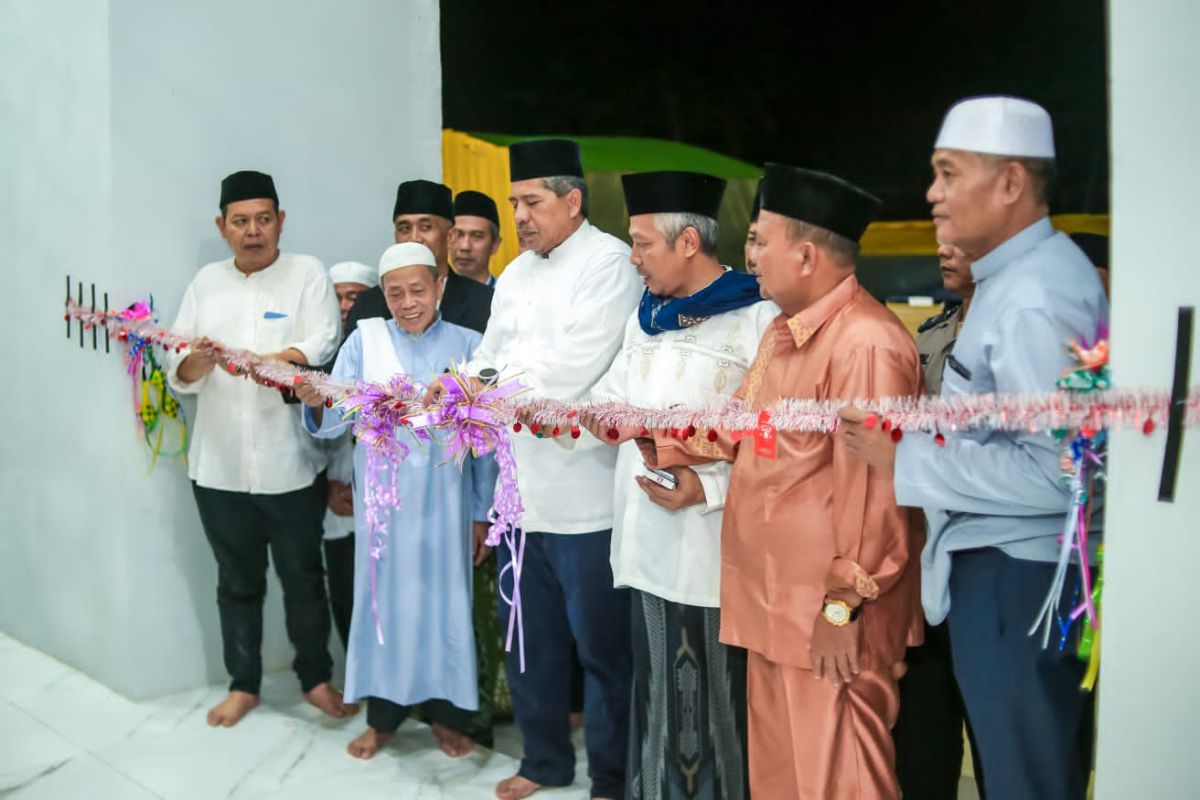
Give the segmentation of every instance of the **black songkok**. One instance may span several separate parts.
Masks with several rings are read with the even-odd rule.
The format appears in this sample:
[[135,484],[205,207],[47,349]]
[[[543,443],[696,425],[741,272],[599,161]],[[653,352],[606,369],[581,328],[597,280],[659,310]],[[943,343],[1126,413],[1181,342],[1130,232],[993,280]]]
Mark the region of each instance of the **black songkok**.
[[278,198],[272,177],[267,174],[250,170],[236,172],[229,175],[222,180],[220,193],[219,208],[223,210],[231,203],[254,199],[270,199],[278,208]]
[[542,139],[515,143],[509,146],[510,179],[514,182],[530,179],[563,176],[584,177],[578,145],[573,141],[562,139]]
[[777,164],[767,163],[762,184],[762,209],[822,228],[856,242],[860,239],[877,212],[881,202],[877,197],[842,179],[826,173]]
[[496,203],[486,194],[471,189],[458,193],[454,200],[453,207],[454,216],[473,216],[487,219],[493,224],[499,226],[499,217]]
[[664,171],[622,175],[622,183],[629,216],[664,213],[687,213],[717,219],[726,183],[723,179],[700,173],[677,171]]
[[452,222],[454,216],[451,190],[445,185],[426,180],[411,180],[399,184],[392,218],[405,214],[428,214],[442,217]]

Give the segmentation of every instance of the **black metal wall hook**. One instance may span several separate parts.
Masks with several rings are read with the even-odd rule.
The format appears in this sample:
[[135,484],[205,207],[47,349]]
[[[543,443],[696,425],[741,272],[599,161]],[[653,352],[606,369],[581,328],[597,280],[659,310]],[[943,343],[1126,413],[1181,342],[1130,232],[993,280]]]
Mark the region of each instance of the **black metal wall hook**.
[[[69,309],[73,300],[82,309],[84,301],[84,285],[82,281],[75,282],[75,298],[72,297],[73,282],[69,273],[66,277],[66,297],[65,306],[66,336],[69,341],[72,337],[72,320]],[[90,310],[94,315],[97,310],[97,291],[95,283],[90,283]],[[79,343],[81,349],[85,349],[85,325],[81,320],[77,320]],[[99,349],[99,333],[98,326],[92,325],[92,347],[95,352]],[[106,353],[110,352],[111,344],[111,334],[105,325],[104,349]],[[109,310],[108,292],[103,292],[103,311],[106,318]]]
[[1184,306],[1178,308],[1177,330],[1173,380],[1170,401],[1166,443],[1160,480],[1158,500],[1162,502],[1174,502],[1184,428],[1184,420],[1190,382],[1190,366],[1193,334],[1194,306]]

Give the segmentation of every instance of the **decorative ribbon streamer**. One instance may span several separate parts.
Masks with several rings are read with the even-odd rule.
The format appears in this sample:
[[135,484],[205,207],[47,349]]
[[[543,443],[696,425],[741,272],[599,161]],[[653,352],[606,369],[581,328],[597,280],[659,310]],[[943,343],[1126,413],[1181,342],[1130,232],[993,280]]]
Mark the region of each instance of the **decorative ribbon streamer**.
[[[449,430],[450,435],[445,445],[446,455],[460,466],[469,451],[476,457],[493,453],[499,468],[499,477],[494,491],[493,506],[489,513],[489,531],[485,544],[493,548],[504,542],[509,549],[510,560],[498,576],[501,598],[510,608],[505,647],[506,652],[512,652],[514,632],[516,636],[521,674],[525,672],[525,657],[523,619],[520,598],[520,585],[526,534],[520,524],[523,513],[516,477],[516,463],[506,426],[510,418],[503,405],[511,397],[526,390],[513,380],[479,390],[454,367],[438,379],[443,389],[435,416],[437,426]],[[513,585],[510,594],[504,593],[503,578],[510,572]]]
[[[369,585],[377,640],[381,646],[385,643],[378,603],[378,564],[386,550],[388,524],[392,514],[403,506],[395,483],[399,465],[408,456],[409,448],[396,438],[395,430],[403,424],[407,403],[394,397],[410,398],[416,396],[416,387],[405,375],[392,376],[386,387],[377,384],[359,383],[352,392],[341,399],[340,406],[344,418],[354,417],[353,433],[366,447],[366,462],[364,514],[369,536]],[[426,442],[430,439],[426,432],[413,430],[419,441]],[[381,478],[384,472],[387,476],[386,481]]]
[[[1167,422],[1171,397],[1166,389],[1114,389],[1081,394],[1065,391],[1020,395],[985,394],[950,397],[851,398],[823,400],[789,398],[767,407],[776,430],[831,433],[838,429],[838,410],[849,404],[874,412],[894,429],[931,432],[982,429],[1034,432],[1084,428],[1137,429],[1149,433]],[[496,421],[510,425],[520,416],[529,416],[543,426],[569,428],[580,414],[593,414],[601,424],[616,427],[642,427],[648,430],[711,430],[740,431],[756,429],[760,410],[735,400],[721,406],[653,409],[618,403],[573,403],[543,398],[519,400],[510,397],[495,400]],[[218,345],[213,348],[233,372],[252,376],[259,382],[285,391],[299,378],[303,378],[332,403],[355,391],[355,387],[319,372]],[[119,318],[119,312],[93,312],[73,302],[68,305],[68,315],[88,327],[100,325],[116,331],[132,331],[164,349],[180,351],[189,345],[187,339],[146,321],[132,322]],[[1200,387],[1192,387],[1187,400],[1184,421],[1190,427],[1200,426]],[[413,404],[420,403],[420,395],[389,398]]]
[[[1162,389],[1109,389],[1107,333],[1101,331],[1094,345],[1070,343],[1078,365],[1062,377],[1055,392],[1020,395],[981,394],[952,397],[849,398],[822,400],[786,398],[762,409],[737,401],[710,407],[643,408],[620,403],[571,403],[545,398],[517,399],[522,387],[512,382],[480,390],[456,371],[438,378],[444,390],[435,404],[424,407],[425,388],[403,376],[395,376],[387,385],[340,382],[320,373],[213,342],[212,349],[230,373],[251,377],[258,383],[284,391],[304,380],[327,401],[359,416],[354,431],[368,445],[367,512],[372,534],[372,591],[377,633],[382,642],[375,592],[375,563],[384,553],[387,509],[400,506],[395,487],[395,468],[408,452],[396,439],[398,428],[407,427],[422,441],[419,429],[406,425],[405,415],[415,411],[432,414],[432,425],[447,430],[446,455],[460,465],[466,453],[494,453],[501,470],[489,519],[488,545],[508,544],[513,561],[503,570],[513,574],[513,590],[502,598],[511,608],[506,647],[511,651],[514,635],[524,669],[524,644],[519,587],[525,542],[514,458],[507,426],[519,419],[532,420],[531,432],[570,430],[578,436],[577,418],[586,413],[603,426],[673,432],[678,437],[754,430],[765,414],[777,431],[834,433],[839,427],[838,411],[849,404],[873,412],[894,434],[925,430],[943,442],[943,432],[980,429],[1054,433],[1068,443],[1069,458],[1065,474],[1071,496],[1055,578],[1029,635],[1041,629],[1044,647],[1057,620],[1064,644],[1071,623],[1083,616],[1099,637],[1098,595],[1092,586],[1086,541],[1093,484],[1104,476],[1101,448],[1107,430],[1139,428],[1147,436],[1170,419],[1171,393]],[[134,340],[140,353],[155,345],[181,353],[189,340],[158,325],[136,305],[127,312],[96,312],[68,299],[66,317],[79,320],[85,329],[104,326],[123,340]],[[1059,611],[1067,568],[1074,553],[1080,557],[1082,602],[1063,618]],[[1200,387],[1192,387],[1183,410],[1184,425],[1200,426]],[[372,477],[390,469],[387,486]]]
[[[139,430],[151,452],[151,457],[148,472],[153,470],[162,451],[165,428],[163,419],[177,421],[182,429],[178,449],[164,455],[171,457],[186,455],[189,434],[186,420],[182,415],[179,403],[167,385],[164,374],[154,355],[153,341],[126,330],[120,330],[117,335],[118,341],[127,343],[127,373],[130,377],[134,411]],[[152,302],[138,301],[122,311],[109,313],[131,323],[154,324]]]
[[[1084,689],[1094,686],[1098,662],[1098,652],[1082,655],[1083,638],[1091,631],[1098,635],[1100,622],[1097,610],[1099,591],[1093,591],[1088,539],[1093,499],[1097,483],[1104,479],[1103,456],[1107,434],[1094,420],[1090,419],[1083,422],[1071,436],[1068,430],[1057,430],[1056,437],[1067,442],[1062,459],[1064,485],[1070,490],[1071,500],[1060,541],[1061,545],[1054,575],[1041,608],[1028,633],[1031,637],[1041,628],[1043,649],[1048,647],[1050,632],[1056,623],[1060,633],[1058,649],[1065,650],[1071,625],[1085,615],[1085,629],[1080,641],[1080,656],[1089,659],[1088,677],[1084,680]],[[1107,330],[1100,330],[1095,345],[1073,342],[1069,346],[1077,366],[1066,372],[1057,383],[1058,387],[1076,394],[1089,394],[1109,389]],[[1078,554],[1080,581],[1074,592],[1076,597],[1082,596],[1083,601],[1069,611],[1065,618],[1059,611],[1066,580],[1066,576],[1073,554]]]

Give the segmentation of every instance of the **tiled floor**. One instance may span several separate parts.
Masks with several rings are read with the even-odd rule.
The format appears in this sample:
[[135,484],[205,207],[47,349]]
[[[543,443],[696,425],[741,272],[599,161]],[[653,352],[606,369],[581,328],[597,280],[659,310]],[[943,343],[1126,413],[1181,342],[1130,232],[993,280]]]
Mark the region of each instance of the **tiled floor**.
[[[496,751],[480,749],[466,759],[449,759],[436,748],[428,728],[408,721],[390,745],[370,762],[357,761],[346,754],[345,745],[366,725],[363,713],[349,722],[330,721],[304,702],[291,673],[269,675],[263,685],[263,704],[233,729],[212,729],[205,722],[206,710],[224,695],[224,687],[216,686],[144,702],[132,702],[51,658],[0,633],[0,798],[27,800],[152,800],[211,800],[215,798],[275,798],[291,800],[454,799],[493,799],[493,785],[514,772],[521,748],[519,734],[511,725],[498,727]],[[539,800],[578,800],[588,795],[581,739],[577,736],[578,767],[574,786],[538,792]],[[959,800],[977,800],[973,783],[965,778]]]
[[[303,701],[291,673],[270,674],[263,685],[263,704],[233,729],[212,729],[205,722],[206,710],[224,694],[224,687],[211,687],[145,702],[132,702],[51,658],[0,633],[0,798],[116,800],[247,798],[285,798],[295,800],[446,798],[494,798],[493,785],[515,771],[520,737],[509,725],[497,731],[498,751],[479,749],[466,759],[449,759],[436,748],[427,727],[407,722],[391,745],[369,762],[357,761],[346,754],[344,746],[366,726],[363,714],[343,724],[326,719]],[[546,800],[576,800],[587,797],[586,770],[581,762],[574,787],[540,792]]]

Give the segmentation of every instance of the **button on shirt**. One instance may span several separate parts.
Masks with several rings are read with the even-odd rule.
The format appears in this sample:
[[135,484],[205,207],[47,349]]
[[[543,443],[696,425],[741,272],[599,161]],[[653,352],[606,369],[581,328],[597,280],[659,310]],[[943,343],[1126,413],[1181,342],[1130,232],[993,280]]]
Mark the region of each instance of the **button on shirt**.
[[[467,368],[474,375],[490,367],[530,388],[526,396],[573,401],[585,396],[609,367],[621,343],[625,325],[643,290],[629,259],[630,249],[623,242],[586,222],[545,258],[530,250],[513,259],[497,281],[491,315],[483,340]],[[588,436],[580,439],[573,448],[526,434],[513,436],[519,488],[525,511],[522,524],[529,531],[560,533],[586,533],[609,529],[613,523],[612,492],[616,450]]]
[[[922,558],[922,596],[929,622],[939,624],[948,614],[951,552],[993,546],[1015,558],[1055,562],[1071,494],[1061,481],[1060,447],[1051,434],[981,430],[945,432],[945,447],[937,447],[930,434],[906,434],[897,449],[894,476],[897,500],[905,505],[925,507],[930,533]],[[1056,232],[1044,217],[972,264],[975,292],[970,309],[942,373],[941,396],[1054,392],[1057,379],[1073,364],[1065,346],[1069,340],[1094,340],[1100,327],[1107,324],[1108,304],[1101,282],[1087,257],[1066,235]]]
[[[310,364],[325,364],[336,352],[339,336],[339,310],[334,290],[322,264],[314,257],[282,253],[269,268],[247,275],[237,269],[232,259],[204,265],[186,290],[172,331],[192,339],[206,336],[227,346],[266,355],[294,348],[304,354]],[[191,384],[181,383],[176,370],[189,353],[187,349],[169,358],[168,381],[174,390],[197,394],[197,408],[188,455],[190,478],[205,488],[259,494],[279,494],[310,486],[326,461],[317,444],[296,425],[295,407],[286,405],[278,391],[262,387],[245,377],[231,376],[219,367]]]

